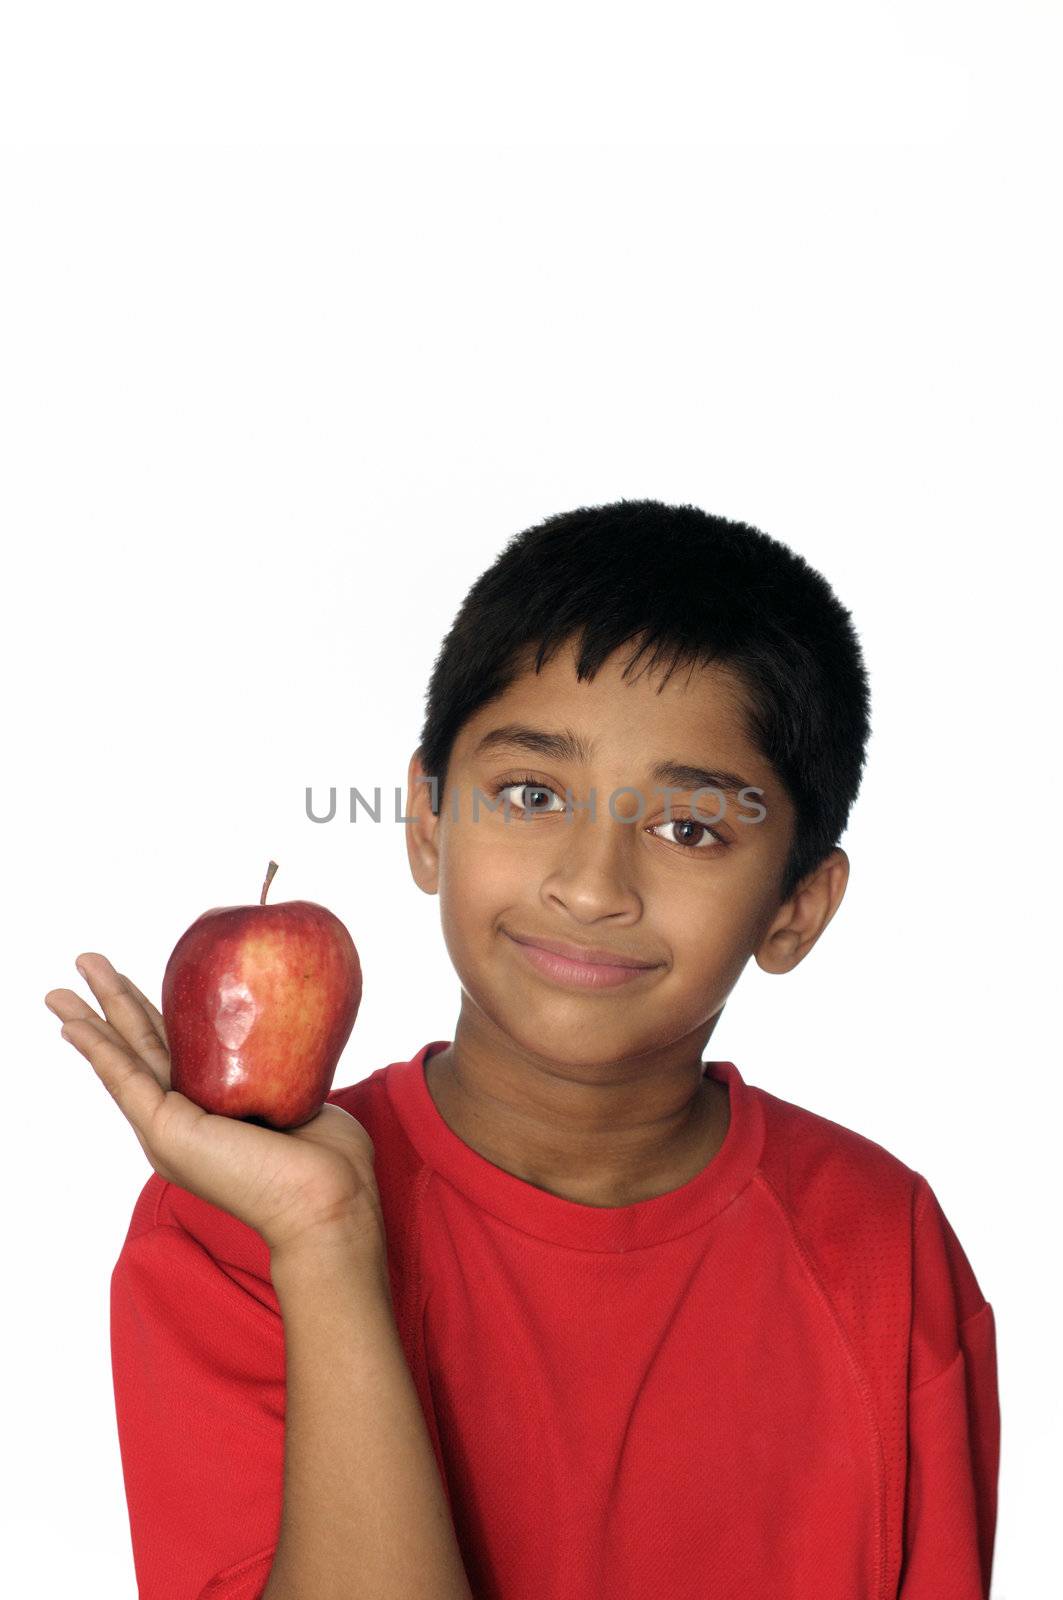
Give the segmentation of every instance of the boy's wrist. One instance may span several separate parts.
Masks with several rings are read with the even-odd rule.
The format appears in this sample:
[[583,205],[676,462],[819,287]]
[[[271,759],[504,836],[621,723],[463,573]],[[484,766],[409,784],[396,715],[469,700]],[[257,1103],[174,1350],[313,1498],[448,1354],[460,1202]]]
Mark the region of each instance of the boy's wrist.
[[317,1278],[352,1277],[369,1285],[378,1285],[389,1295],[386,1245],[377,1209],[367,1206],[353,1208],[348,1217],[306,1229],[290,1240],[272,1244],[270,1250],[270,1271],[275,1290],[280,1296],[287,1286]]

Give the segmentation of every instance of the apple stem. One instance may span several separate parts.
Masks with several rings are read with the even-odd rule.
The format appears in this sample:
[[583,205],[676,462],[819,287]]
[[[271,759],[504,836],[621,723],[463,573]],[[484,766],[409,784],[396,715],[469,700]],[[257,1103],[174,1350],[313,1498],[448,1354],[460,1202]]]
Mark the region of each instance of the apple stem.
[[278,868],[278,864],[274,861],[270,860],[260,896],[260,905],[265,905],[267,892],[271,882]]

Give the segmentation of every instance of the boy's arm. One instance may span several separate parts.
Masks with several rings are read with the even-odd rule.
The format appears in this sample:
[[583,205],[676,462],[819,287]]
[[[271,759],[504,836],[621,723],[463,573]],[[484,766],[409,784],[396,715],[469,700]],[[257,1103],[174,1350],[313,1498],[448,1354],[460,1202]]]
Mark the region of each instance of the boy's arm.
[[913,1379],[909,1394],[908,1467],[905,1510],[904,1561],[898,1600],[938,1600],[947,1593],[954,1600],[988,1600],[996,1532],[1000,1429],[994,1308],[983,1297],[969,1263],[933,1192],[926,1188],[917,1225],[913,1317]]
[[999,1426],[993,1310],[988,1303],[961,1330],[961,1347],[953,1363],[943,1373],[914,1389],[909,1400],[909,1452],[904,1573],[898,1600],[938,1600],[945,1594],[960,1600],[988,1600],[995,1537]]
[[279,1528],[284,1449],[284,1344],[281,1318],[268,1302],[268,1281],[247,1271],[242,1284],[194,1237],[174,1222],[152,1222],[160,1187],[156,1178],[142,1192],[129,1233],[110,1277],[110,1330],[114,1400],[139,1600],[259,1600],[272,1563]]
[[[379,1266],[338,1270],[325,1257],[279,1260],[241,1250],[221,1237],[222,1218],[179,1191],[166,1191],[197,1228],[196,1236],[179,1222],[157,1222],[158,1181],[146,1185],[111,1279],[111,1342],[115,1405],[139,1600],[277,1600],[289,1593],[303,1600],[398,1595],[469,1597],[450,1525],[437,1520],[444,1492],[391,1311]],[[403,1587],[418,1560],[417,1582]]]
[[287,1386],[283,1513],[279,1543],[262,1600],[427,1600],[472,1600],[438,1466],[392,1312],[386,1260],[355,1255],[340,1242],[317,1241],[271,1258],[271,1273],[285,1328]]

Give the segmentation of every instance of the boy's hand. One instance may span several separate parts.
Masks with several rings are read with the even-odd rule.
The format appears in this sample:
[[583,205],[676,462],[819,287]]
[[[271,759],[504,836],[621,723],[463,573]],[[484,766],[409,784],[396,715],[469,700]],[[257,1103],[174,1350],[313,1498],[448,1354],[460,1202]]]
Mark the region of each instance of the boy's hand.
[[282,1131],[207,1112],[170,1086],[170,1062],[162,1016],[140,991],[100,954],[88,953],[75,963],[102,1007],[104,1018],[70,989],[54,989],[45,996],[45,1003],[63,1022],[62,1036],[87,1058],[132,1127],[152,1167],[163,1178],[225,1210],[257,1230],[272,1251],[337,1242],[386,1256],[384,1228],[373,1168],[374,1148],[367,1130],[345,1110],[327,1102],[313,1119],[298,1128]]

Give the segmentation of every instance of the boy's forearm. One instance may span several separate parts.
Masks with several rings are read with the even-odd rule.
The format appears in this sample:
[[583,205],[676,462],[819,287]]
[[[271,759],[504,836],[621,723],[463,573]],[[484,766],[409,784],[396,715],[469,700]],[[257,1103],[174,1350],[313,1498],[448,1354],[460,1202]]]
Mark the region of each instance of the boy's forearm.
[[385,1259],[335,1247],[272,1256],[271,1270],[285,1328],[287,1396],[282,1523],[274,1564],[262,1600],[468,1600],[472,1600],[437,1463],[393,1315]]

